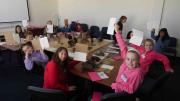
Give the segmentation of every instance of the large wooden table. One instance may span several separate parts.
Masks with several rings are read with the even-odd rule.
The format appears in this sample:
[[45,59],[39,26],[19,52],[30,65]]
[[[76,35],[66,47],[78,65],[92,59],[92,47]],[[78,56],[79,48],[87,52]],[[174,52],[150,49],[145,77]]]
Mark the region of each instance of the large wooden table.
[[[115,80],[119,70],[120,64],[122,64],[122,60],[118,60],[120,61],[114,61],[114,68],[107,74],[109,78],[97,81],[95,81],[95,82],[103,85],[107,87],[111,87],[111,85]],[[75,75],[86,79],[91,80],[88,74],[88,71],[83,71],[82,68],[82,62],[78,64],[77,65],[69,71],[71,72],[71,73]]]
[[[94,44],[96,45],[90,47],[92,48],[86,51],[87,55],[87,58],[91,56],[92,54],[98,50],[108,46],[108,45],[112,43],[112,40],[107,40],[105,39],[101,42],[97,42],[97,40]],[[64,44],[62,45],[59,43],[55,41],[50,41],[52,42],[48,42],[50,43],[50,47],[45,49],[46,50],[51,52],[55,52],[57,48],[59,48],[61,46],[66,47],[70,53],[71,52],[72,52],[73,49],[68,47],[67,45],[69,44]]]

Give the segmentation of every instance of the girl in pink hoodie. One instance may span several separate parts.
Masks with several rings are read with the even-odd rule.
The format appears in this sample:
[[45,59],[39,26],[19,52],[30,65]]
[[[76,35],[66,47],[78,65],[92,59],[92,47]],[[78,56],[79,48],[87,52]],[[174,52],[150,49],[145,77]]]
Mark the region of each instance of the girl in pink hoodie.
[[122,92],[126,92],[131,94],[135,92],[139,86],[143,79],[143,74],[141,70],[140,63],[140,56],[138,52],[134,50],[128,50],[125,44],[125,42],[122,37],[121,35],[121,31],[119,30],[119,26],[117,25],[115,26],[116,36],[115,34],[117,41],[117,42],[119,46],[121,49],[121,53],[122,57],[124,60],[124,61],[120,67],[115,83],[112,83],[111,87],[115,90],[115,92],[121,93]]
[[171,68],[169,60],[165,55],[158,53],[153,50],[154,43],[152,39],[145,39],[144,42],[144,46],[137,46],[132,44],[131,47],[132,47],[138,50],[141,55],[140,58],[140,64],[142,68],[144,76],[145,75],[146,75],[149,70],[149,68],[153,61],[156,60],[162,62],[164,66],[166,72],[170,72],[172,73],[175,71]]

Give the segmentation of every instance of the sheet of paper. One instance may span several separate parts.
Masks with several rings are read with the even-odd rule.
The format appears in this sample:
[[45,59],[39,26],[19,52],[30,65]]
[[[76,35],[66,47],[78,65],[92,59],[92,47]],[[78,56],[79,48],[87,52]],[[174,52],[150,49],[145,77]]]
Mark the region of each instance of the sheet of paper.
[[103,72],[97,72],[98,76],[102,79],[105,79],[110,78]]
[[101,80],[100,76],[96,73],[98,72],[88,72],[88,74],[90,78],[92,81],[96,81]]
[[46,49],[46,50],[52,52],[56,52],[57,48],[51,47],[47,48]]
[[101,97],[103,94],[100,92],[93,92],[92,100],[90,101],[100,101]]
[[48,39],[47,37],[42,37],[44,38],[39,38],[40,44],[42,49],[49,48],[49,44]]
[[75,52],[74,55],[74,60],[85,62],[86,62],[87,58],[86,60],[87,54],[88,53],[80,52]]
[[129,43],[136,44],[134,45],[140,46],[143,40],[143,37],[144,33],[143,32],[136,29],[132,29],[133,33],[133,35],[129,41]]
[[103,64],[99,67],[106,69],[112,70],[114,67],[114,66]]
[[75,58],[74,57],[74,53],[69,51],[68,52],[69,57]]
[[47,33],[53,33],[53,25],[47,25]]
[[92,55],[95,56],[101,59],[102,60],[108,57],[109,53],[104,53],[104,56],[100,56],[95,54]]
[[156,21],[150,21],[152,22],[147,22],[147,28],[148,30],[152,30],[153,28],[158,30],[159,28],[159,23]]
[[114,26],[116,22],[116,18],[110,18],[110,19],[108,27],[107,34],[114,35]]
[[22,23],[23,27],[27,27],[29,24],[27,20],[22,20]]

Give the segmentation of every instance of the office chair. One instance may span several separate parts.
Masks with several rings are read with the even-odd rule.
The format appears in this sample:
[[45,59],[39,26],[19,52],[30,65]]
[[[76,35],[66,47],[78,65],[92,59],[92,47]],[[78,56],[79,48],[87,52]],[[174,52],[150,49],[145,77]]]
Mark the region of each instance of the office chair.
[[27,88],[30,94],[30,101],[67,101],[67,97],[65,93],[59,90],[49,89],[42,88],[33,86],[28,86],[28,88]]
[[97,26],[91,26],[89,32],[91,37],[94,38],[100,38],[101,36],[100,28]]
[[102,37],[102,38],[107,39],[111,39],[111,36],[107,34],[107,31],[108,27],[102,27],[101,31]]
[[83,32],[87,32],[88,30],[88,25],[86,24],[81,24],[81,26],[83,30]]
[[77,23],[74,21],[72,21],[70,25],[70,27],[71,31],[75,31],[76,29]]
[[[154,94],[159,91],[163,91],[162,90],[164,86],[164,85],[169,78],[171,74],[170,73],[166,73],[163,69],[162,71],[163,66],[161,65],[163,64],[159,64],[157,65],[157,62],[156,60],[151,66],[149,72],[145,77],[143,82],[140,86],[136,93],[135,92],[135,96],[140,98],[141,101],[152,101],[152,98],[153,94]],[[163,99],[164,95],[163,96],[163,92],[159,93],[161,94],[161,99]],[[156,66],[158,66],[162,67],[162,68],[160,68],[161,71],[156,70],[159,68]]]
[[164,53],[167,55],[170,54],[174,56],[176,56],[177,50],[176,52],[177,40],[175,37],[170,37],[170,40],[169,45],[166,49]]
[[106,94],[101,97],[101,101],[135,101],[135,96],[131,94],[124,93],[120,94],[122,93],[109,93],[111,94]]

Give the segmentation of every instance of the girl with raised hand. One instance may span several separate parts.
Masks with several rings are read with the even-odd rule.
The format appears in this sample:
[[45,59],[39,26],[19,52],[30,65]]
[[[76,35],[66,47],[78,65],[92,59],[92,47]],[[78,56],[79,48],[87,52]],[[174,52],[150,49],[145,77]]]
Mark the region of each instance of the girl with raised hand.
[[115,91],[116,92],[120,93],[124,92],[132,94],[133,93],[137,90],[143,79],[143,74],[141,70],[140,60],[140,56],[138,52],[135,50],[128,50],[127,46],[126,46],[125,42],[122,37],[121,30],[120,30],[118,25],[115,25],[115,30],[116,34],[115,34],[117,41],[118,44],[121,50],[121,55],[124,60],[120,67],[115,83],[114,82],[111,86]]

